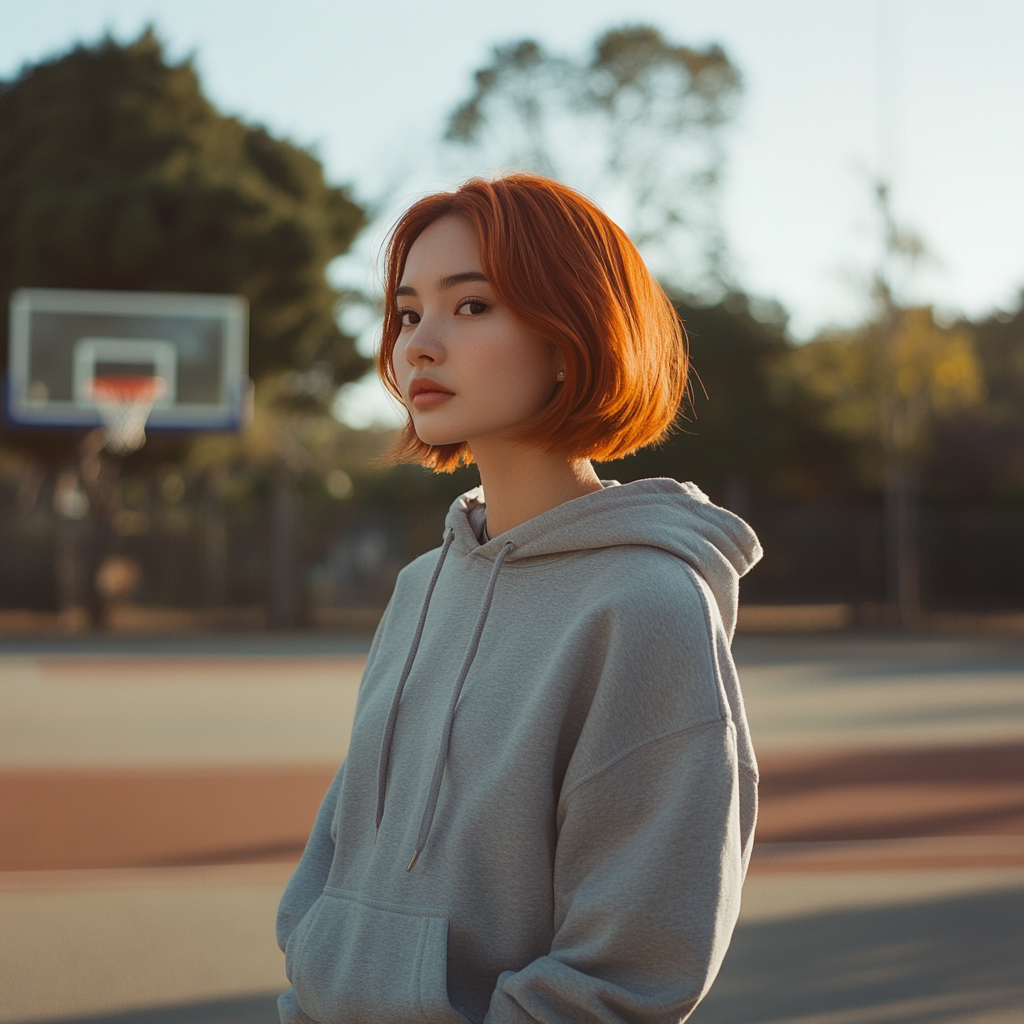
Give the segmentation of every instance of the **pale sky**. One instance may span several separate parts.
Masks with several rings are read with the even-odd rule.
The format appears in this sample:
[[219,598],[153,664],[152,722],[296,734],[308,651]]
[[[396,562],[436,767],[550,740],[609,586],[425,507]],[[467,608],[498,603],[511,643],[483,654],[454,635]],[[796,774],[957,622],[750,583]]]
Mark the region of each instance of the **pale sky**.
[[[653,23],[675,44],[721,43],[744,77],[745,91],[737,121],[728,134],[728,165],[723,197],[725,224],[738,278],[749,293],[777,299],[790,311],[793,337],[804,340],[826,324],[856,322],[866,311],[865,284],[877,249],[868,182],[880,172],[891,178],[896,216],[924,237],[932,258],[917,274],[910,298],[976,316],[1013,305],[1024,280],[1024,7],[1022,0],[613,0],[516,0],[512,2],[433,0],[0,0],[0,77],[11,78],[23,63],[60,52],[77,40],[94,41],[108,28],[122,41],[133,37],[150,20],[176,59],[193,52],[206,92],[219,107],[316,150],[332,182],[353,184],[357,196],[372,198],[394,191],[398,207],[426,190],[451,184],[437,178],[432,150],[449,110],[468,94],[472,72],[486,61],[491,45],[528,36],[555,50],[582,54],[602,30],[628,23]],[[352,281],[367,280],[378,237],[366,236],[336,273]],[[352,419],[373,418],[380,402],[365,391],[351,397]]]

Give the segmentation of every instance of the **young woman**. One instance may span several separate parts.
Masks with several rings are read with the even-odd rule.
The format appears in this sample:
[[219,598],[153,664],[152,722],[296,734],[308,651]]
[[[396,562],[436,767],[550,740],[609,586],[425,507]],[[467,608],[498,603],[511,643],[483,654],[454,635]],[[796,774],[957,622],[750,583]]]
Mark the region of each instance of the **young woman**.
[[399,454],[443,471],[475,461],[483,484],[451,505],[441,545],[403,570],[368,657],[347,758],[324,800],[305,853],[282,899],[277,928],[291,986],[280,999],[281,1021],[325,1024],[670,1022],[686,1018],[714,980],[735,924],[756,814],[756,767],[731,654],[739,578],[761,555],[751,529],[690,485],[659,478],[622,485],[600,482],[589,460],[612,460],[662,437],[678,412],[688,370],[684,338],[672,308],[624,233],[587,199],[554,181],[519,173],[425,198],[408,210],[394,231],[387,254],[387,307],[377,367],[410,416]]

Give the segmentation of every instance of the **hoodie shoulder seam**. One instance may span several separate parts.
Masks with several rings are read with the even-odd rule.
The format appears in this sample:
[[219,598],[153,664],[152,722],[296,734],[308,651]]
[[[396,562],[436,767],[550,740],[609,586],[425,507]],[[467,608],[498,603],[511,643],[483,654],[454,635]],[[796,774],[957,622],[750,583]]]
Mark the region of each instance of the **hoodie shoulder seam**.
[[735,724],[729,719],[720,716],[706,719],[688,726],[650,737],[635,744],[592,771],[576,782],[560,797],[559,806],[570,800],[577,791],[643,749],[662,742],[683,736],[689,733],[705,730],[712,726],[723,725],[735,734]]

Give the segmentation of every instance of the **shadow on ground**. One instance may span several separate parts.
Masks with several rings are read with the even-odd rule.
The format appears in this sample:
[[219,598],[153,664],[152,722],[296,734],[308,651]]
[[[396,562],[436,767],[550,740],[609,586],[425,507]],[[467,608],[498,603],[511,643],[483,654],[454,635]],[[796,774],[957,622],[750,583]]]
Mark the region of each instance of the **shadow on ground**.
[[46,1024],[279,1024],[276,994],[249,997],[222,999],[106,1015],[79,1017],[46,1022]]
[[941,1024],[983,1015],[994,1020],[1005,1012],[1007,1021],[1024,1019],[1024,889],[1011,889],[894,906],[830,912],[739,927],[720,974],[710,994],[690,1020],[695,1024],[760,1024],[809,1021],[832,1024]]
[[[694,1024],[762,1024],[805,1021],[819,1024],[950,1024],[984,1015],[986,1020],[1017,1020],[1024,1007],[1024,889],[1009,889],[918,903],[824,913],[739,927],[717,983],[691,1019]],[[50,1024],[277,1024],[276,998],[257,996],[66,1020]]]

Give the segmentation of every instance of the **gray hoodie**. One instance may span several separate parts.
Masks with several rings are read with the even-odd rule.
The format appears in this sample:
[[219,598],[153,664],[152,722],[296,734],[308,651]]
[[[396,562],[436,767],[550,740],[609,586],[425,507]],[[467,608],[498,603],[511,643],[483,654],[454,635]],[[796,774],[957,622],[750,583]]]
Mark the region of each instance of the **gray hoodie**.
[[687,1017],[716,976],[735,925],[756,815],[756,767],[731,652],[739,579],[760,557],[759,543],[745,522],[713,504],[695,486],[662,479],[616,485],[569,502],[487,541],[482,491],[470,491],[452,504],[442,546],[404,568],[370,651],[356,710],[349,752],[323,802],[305,852],[282,898],[277,928],[291,986],[280,998],[281,1021],[325,1024],[667,1022]]

